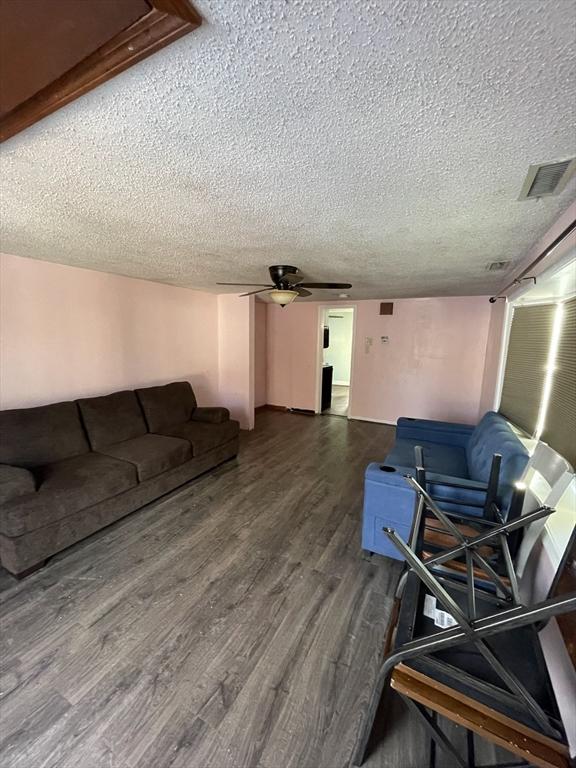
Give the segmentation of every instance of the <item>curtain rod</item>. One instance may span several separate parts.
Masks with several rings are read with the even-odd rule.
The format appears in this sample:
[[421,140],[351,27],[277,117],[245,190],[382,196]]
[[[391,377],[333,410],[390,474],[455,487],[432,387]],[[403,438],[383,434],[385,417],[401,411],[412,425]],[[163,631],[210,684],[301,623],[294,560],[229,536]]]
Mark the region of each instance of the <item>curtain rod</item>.
[[[529,264],[511,283],[500,291],[504,294],[512,287],[519,284],[522,280],[526,278],[527,273],[529,272],[544,259],[567,237],[576,230],[576,219],[548,246],[540,253],[540,255]],[[505,300],[506,296],[493,296],[489,298],[490,303],[494,303],[501,298]],[[536,283],[536,277],[530,277],[526,279],[533,279]]]

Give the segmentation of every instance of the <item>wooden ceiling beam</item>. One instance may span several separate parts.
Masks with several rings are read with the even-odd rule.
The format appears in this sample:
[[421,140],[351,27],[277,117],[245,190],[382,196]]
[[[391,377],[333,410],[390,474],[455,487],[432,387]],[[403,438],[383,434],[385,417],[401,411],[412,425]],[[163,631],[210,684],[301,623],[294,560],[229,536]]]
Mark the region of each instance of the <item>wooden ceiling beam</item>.
[[201,25],[202,19],[193,6],[186,0],[148,0],[152,5],[151,11],[113,37],[107,42],[57,79],[6,114],[0,122],[0,143],[8,139],[81,96]]

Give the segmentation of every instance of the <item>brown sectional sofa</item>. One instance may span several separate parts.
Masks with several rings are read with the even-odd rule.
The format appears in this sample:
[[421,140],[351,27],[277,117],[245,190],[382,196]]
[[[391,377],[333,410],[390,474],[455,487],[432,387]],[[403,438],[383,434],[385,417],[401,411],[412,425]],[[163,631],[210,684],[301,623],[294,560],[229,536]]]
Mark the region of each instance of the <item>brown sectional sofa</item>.
[[230,419],[227,408],[199,408],[189,382],[175,382],[165,385],[25,409],[0,411],[0,562],[11,573],[20,577],[42,565],[52,555],[236,455],[238,451],[239,423]]

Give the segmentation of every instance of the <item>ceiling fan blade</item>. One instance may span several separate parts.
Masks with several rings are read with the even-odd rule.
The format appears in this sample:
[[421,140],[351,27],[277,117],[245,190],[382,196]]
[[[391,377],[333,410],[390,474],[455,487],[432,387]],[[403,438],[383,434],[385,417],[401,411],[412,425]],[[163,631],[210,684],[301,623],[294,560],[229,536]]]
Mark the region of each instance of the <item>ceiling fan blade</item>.
[[312,295],[312,292],[303,288],[299,287],[301,286],[297,286],[293,289],[297,291],[299,296],[302,297],[307,297]]
[[242,283],[217,282],[216,284],[218,285],[239,286],[251,286],[274,287],[269,284],[247,283],[248,284]]
[[332,289],[338,290],[343,289],[348,289],[353,286],[349,283],[325,283],[317,282],[319,283],[309,282],[303,282],[299,283],[298,287],[305,288]]
[[243,294],[240,294],[241,297],[248,296],[259,293],[270,291],[274,289],[274,286],[268,286],[270,287],[263,288]]
[[290,283],[291,285],[298,284],[303,280],[303,276],[295,273],[286,273],[281,277],[280,282],[283,283]]

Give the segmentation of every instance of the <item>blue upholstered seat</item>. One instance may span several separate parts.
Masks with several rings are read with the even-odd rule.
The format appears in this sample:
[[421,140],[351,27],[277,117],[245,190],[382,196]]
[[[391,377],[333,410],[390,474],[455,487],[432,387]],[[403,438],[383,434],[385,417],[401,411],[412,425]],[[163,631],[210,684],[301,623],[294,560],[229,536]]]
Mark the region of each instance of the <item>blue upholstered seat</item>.
[[420,441],[412,439],[397,439],[391,452],[387,455],[385,463],[393,466],[414,467],[414,450],[419,444],[423,449],[425,469],[435,472],[460,477],[468,477],[468,471],[466,450],[458,446],[444,445],[426,441]]
[[381,463],[389,468],[388,472],[377,471],[378,465],[370,465],[366,472],[363,537],[363,546],[366,550],[391,555],[388,546],[382,548],[378,530],[384,523],[397,528],[399,520],[406,521],[406,531],[410,526],[414,509],[414,492],[406,486],[408,492],[401,491],[402,475],[415,472],[415,446],[422,446],[427,480],[427,490],[442,508],[482,517],[493,455],[497,453],[502,456],[497,501],[505,516],[510,503],[514,485],[521,477],[528,461],[528,452],[505,418],[494,412],[487,412],[477,426],[436,421],[402,418],[398,420],[395,446]]

